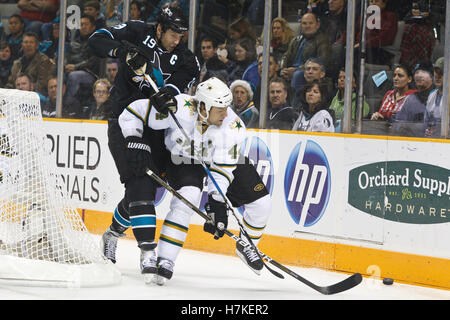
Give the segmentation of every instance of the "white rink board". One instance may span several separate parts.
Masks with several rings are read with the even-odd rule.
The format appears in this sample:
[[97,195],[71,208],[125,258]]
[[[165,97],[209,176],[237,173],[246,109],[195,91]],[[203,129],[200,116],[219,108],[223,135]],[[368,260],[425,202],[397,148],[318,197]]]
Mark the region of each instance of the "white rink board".
[[[257,164],[263,179],[269,183],[273,200],[272,214],[265,233],[279,236],[326,241],[442,258],[450,258],[450,196],[446,193],[450,188],[450,143],[339,136],[249,130],[250,142],[240,150],[249,154],[251,159],[258,159]],[[107,144],[107,123],[46,121],[49,148],[53,147],[52,155],[58,166],[58,174],[64,176],[73,203],[76,207],[85,209],[112,212],[123,195],[123,189]],[[364,170],[364,165],[381,177],[381,167],[386,177],[398,175],[398,181],[408,183],[400,186],[380,186],[384,191],[368,188],[360,190],[357,179],[351,179],[350,171],[355,171],[360,179],[369,178],[370,174]],[[416,182],[414,173],[418,169],[423,177],[440,185],[442,191],[439,197],[428,189],[413,187]],[[159,220],[165,217],[171,196],[166,194],[156,208]],[[349,203],[350,196],[355,201],[362,201],[363,209]],[[202,224],[202,218],[194,215],[192,223]],[[371,175],[373,184],[377,183],[376,176]],[[413,214],[406,211],[414,207]],[[388,212],[387,218],[381,212]],[[381,196],[381,202],[375,200]],[[368,204],[369,199],[375,202]]]

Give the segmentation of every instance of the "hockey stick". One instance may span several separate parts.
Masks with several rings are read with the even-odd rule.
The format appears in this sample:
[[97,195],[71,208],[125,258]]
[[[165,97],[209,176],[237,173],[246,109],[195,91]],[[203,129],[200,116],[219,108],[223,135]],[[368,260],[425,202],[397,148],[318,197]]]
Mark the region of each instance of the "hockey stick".
[[[229,202],[227,198],[220,188],[203,159],[195,157],[201,164],[207,174],[217,190],[220,194],[224,201],[227,207],[227,210],[231,211],[239,226],[241,232],[247,239],[254,252],[257,254],[263,263],[264,266],[275,276],[284,279],[284,276],[279,273],[268,266],[265,262],[260,255],[257,247],[253,243],[250,237],[242,225],[239,219],[236,215]],[[189,145],[192,145],[191,140],[173,112],[172,110],[168,110],[171,116],[175,122],[177,126],[184,136],[189,143]],[[150,84],[155,92],[159,92],[159,89],[153,80],[147,73],[143,75]]]
[[[306,285],[315,290],[325,295],[329,295],[339,293],[350,289],[362,282],[362,274],[356,273],[345,279],[339,282],[329,286],[319,286],[302,277],[265,254],[259,251],[259,253],[262,257],[264,259]],[[204,219],[208,221],[211,219],[198,208],[185,198],[162,179],[148,168],[147,174],[191,209],[198,214]],[[234,240],[246,247],[251,245],[238,236],[227,230],[225,230],[225,234]]]

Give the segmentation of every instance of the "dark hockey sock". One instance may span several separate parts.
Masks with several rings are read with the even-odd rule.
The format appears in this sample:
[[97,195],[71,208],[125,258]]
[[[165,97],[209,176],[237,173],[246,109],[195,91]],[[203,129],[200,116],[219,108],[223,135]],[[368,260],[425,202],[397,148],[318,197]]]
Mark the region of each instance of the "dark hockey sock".
[[131,225],[128,211],[125,206],[125,201],[123,198],[119,203],[114,211],[111,227],[112,230],[119,233],[124,233]]
[[138,243],[153,243],[155,238],[156,222],[156,215],[153,201],[136,201],[134,202],[130,202],[129,209],[131,226],[135,237]]

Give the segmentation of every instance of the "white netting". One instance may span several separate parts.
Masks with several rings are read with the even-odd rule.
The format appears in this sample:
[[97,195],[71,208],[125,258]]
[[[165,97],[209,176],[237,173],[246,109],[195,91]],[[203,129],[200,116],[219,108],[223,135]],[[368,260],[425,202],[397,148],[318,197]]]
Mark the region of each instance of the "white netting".
[[[51,159],[45,143],[45,136],[38,95],[32,92],[0,89],[0,279],[12,278],[17,280],[70,282],[74,285],[92,285],[113,283],[117,282],[117,271],[101,253],[98,240],[88,232],[78,212],[69,205],[68,198],[62,188],[58,187],[55,179],[56,165]],[[101,269],[94,272],[93,267],[97,267]],[[92,276],[101,278],[90,280]],[[90,274],[84,274],[85,270]]]

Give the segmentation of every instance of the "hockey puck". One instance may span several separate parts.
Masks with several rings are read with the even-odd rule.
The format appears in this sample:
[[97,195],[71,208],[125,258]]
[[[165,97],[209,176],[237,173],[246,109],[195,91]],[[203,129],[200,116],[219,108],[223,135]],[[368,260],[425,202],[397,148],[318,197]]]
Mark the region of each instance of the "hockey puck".
[[391,285],[395,282],[394,281],[392,278],[384,278],[383,280],[383,284],[387,285]]

